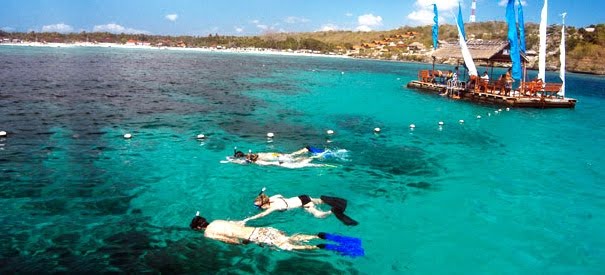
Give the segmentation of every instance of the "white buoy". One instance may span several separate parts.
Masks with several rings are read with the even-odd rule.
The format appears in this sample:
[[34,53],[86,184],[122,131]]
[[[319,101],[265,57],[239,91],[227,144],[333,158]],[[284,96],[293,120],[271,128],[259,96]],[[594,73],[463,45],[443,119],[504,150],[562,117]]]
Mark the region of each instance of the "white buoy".
[[415,124],[411,124],[409,125],[410,129],[412,129],[416,128]]
[[444,124],[444,122],[443,121],[439,121],[438,124],[439,126],[443,126]]
[[499,112],[502,112],[502,109],[498,109]]
[[332,130],[328,130],[325,132],[329,135],[333,135],[334,133],[334,131]]
[[462,124],[464,123],[464,120],[460,119],[462,120],[459,120],[459,123]]
[[507,106],[506,111],[510,111],[510,108],[508,107]]
[[204,134],[199,134],[195,137],[198,139],[205,139],[206,138]]
[[380,128],[376,127],[375,129],[374,127],[374,132],[377,133],[378,133],[382,130]]
[[397,80],[400,80],[400,78],[397,78]]
[[342,70],[341,75],[344,75],[346,73],[343,71]]
[[488,116],[491,116],[491,113],[488,113]]
[[0,137],[6,137],[7,136],[7,132],[5,131],[0,131]]
[[499,114],[499,111],[495,110],[497,111],[494,111],[495,114]]
[[478,119],[481,119],[481,116],[479,115],[478,114],[476,118]]
[[128,139],[132,138],[132,134],[128,133],[126,135],[125,133],[123,137],[125,138],[123,139]]
[[274,137],[274,133],[270,132],[268,133],[267,134],[267,138],[273,138]]

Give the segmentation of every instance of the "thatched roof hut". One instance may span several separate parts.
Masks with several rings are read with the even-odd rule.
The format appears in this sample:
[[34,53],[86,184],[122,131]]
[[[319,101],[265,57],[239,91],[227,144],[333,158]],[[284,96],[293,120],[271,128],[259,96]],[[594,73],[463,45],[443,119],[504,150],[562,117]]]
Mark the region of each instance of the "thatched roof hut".
[[[479,60],[489,62],[511,62],[510,55],[510,49],[508,41],[495,41],[473,40],[467,41],[467,46],[472,56],[473,60]],[[434,57],[438,59],[447,59],[451,58],[458,59],[463,59],[459,44],[450,44],[436,50],[432,55]],[[521,55],[522,60],[527,61],[527,59],[522,52]]]

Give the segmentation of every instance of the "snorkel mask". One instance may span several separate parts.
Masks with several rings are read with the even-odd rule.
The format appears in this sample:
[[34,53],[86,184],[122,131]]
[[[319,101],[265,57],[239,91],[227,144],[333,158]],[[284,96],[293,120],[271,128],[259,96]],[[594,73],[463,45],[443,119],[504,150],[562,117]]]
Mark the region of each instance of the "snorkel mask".
[[207,220],[204,218],[200,216],[200,212],[198,211],[197,211],[195,216],[192,220],[190,224],[190,228],[197,231],[204,229],[208,224]]
[[238,151],[236,146],[235,148],[234,146],[234,150],[233,157],[235,158],[239,158],[237,159],[245,157],[245,155],[242,151]]
[[[266,187],[263,187],[259,193],[254,201],[254,206],[260,209],[264,205],[263,198],[264,192],[266,191]],[[256,202],[259,198],[260,200],[260,205],[257,205]]]

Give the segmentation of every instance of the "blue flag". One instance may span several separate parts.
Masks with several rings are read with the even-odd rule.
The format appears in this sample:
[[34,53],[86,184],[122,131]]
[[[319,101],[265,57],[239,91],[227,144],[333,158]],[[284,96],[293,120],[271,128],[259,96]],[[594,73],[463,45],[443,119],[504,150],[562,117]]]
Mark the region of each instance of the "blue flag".
[[506,18],[508,26],[508,38],[510,46],[510,55],[513,66],[512,67],[512,78],[516,80],[520,80],[522,74],[521,70],[520,55],[518,41],[517,29],[516,22],[516,15],[514,9],[514,0],[508,0],[506,11]]
[[526,52],[526,48],[525,33],[524,24],[523,11],[522,4],[521,0],[519,0],[518,3],[519,7],[518,8],[518,12],[519,32],[519,40],[520,50],[524,53]]
[[465,41],[466,41],[466,35],[465,33],[463,19],[460,4],[459,2],[459,11],[457,20],[457,24],[459,25],[462,35]]
[[435,4],[433,4],[434,8],[434,25],[432,29],[433,47],[435,49],[439,48],[438,47],[438,14],[437,5]]

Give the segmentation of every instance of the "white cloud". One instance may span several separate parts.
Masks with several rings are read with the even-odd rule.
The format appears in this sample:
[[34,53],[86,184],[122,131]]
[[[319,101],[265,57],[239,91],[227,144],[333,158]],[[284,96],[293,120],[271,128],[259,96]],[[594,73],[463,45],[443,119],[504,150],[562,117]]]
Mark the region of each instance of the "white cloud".
[[93,32],[101,32],[120,33],[141,34],[148,34],[150,33],[146,31],[129,28],[124,27],[120,25],[113,23],[108,23],[110,24],[100,25],[95,25],[93,28]]
[[237,33],[241,33],[245,30],[241,27],[234,27],[234,28]]
[[344,16],[348,17],[352,17],[354,15],[352,13],[348,12],[344,14],[346,15]]
[[[499,6],[507,6],[508,2],[508,0],[500,0],[498,3]],[[521,2],[522,7],[527,5],[527,2],[523,0]],[[515,0],[514,0],[515,4],[519,4],[517,2],[519,1]]]
[[281,23],[275,23],[271,25],[269,25],[265,23],[261,23],[260,20],[256,20],[256,19],[249,22],[255,26],[255,27],[259,29],[263,32],[284,32],[286,31],[282,28],[279,28],[280,24]]
[[68,33],[73,31],[73,27],[72,27],[69,25],[63,23],[60,23],[56,24],[46,25],[42,27],[42,32],[53,32],[64,33]]
[[[436,4],[440,15],[445,14],[446,16],[450,16],[453,12],[458,6],[458,1],[448,0],[416,0],[415,4],[414,2],[415,9],[405,17],[410,20],[413,25],[423,25],[432,24],[434,15],[433,8],[433,4]],[[445,20],[440,16],[439,19],[440,24]]]
[[380,16],[376,16],[370,13],[371,14],[366,14],[359,16],[358,17],[358,26],[354,29],[357,31],[362,31],[367,32],[372,30],[372,27],[379,26],[383,25],[382,24],[382,17]]
[[324,26],[323,24],[319,30],[316,31],[334,31],[339,30],[339,27],[333,24],[324,24]]
[[411,13],[407,15],[407,18],[413,21],[419,25],[429,25],[433,23],[434,12],[429,10],[423,10],[418,10]]
[[378,26],[382,25],[382,17],[380,16],[375,16],[372,14],[366,14],[358,17],[358,23],[359,25],[368,26]]
[[11,27],[6,26],[4,27],[0,27],[0,30],[7,32],[12,32],[16,29]]
[[165,16],[165,20],[166,19],[170,21],[175,22],[178,18],[178,14],[168,14]]
[[304,23],[310,22],[310,20],[306,18],[302,17],[288,16],[290,17],[285,18],[284,21],[285,22],[289,24]]
[[358,26],[355,30],[357,31],[368,32],[372,30],[369,26],[363,25]]
[[453,9],[458,7],[458,1],[448,0],[416,0],[415,4],[416,8],[420,9],[422,8],[432,10],[433,8],[433,4],[436,4],[439,11],[448,11],[453,10]]

